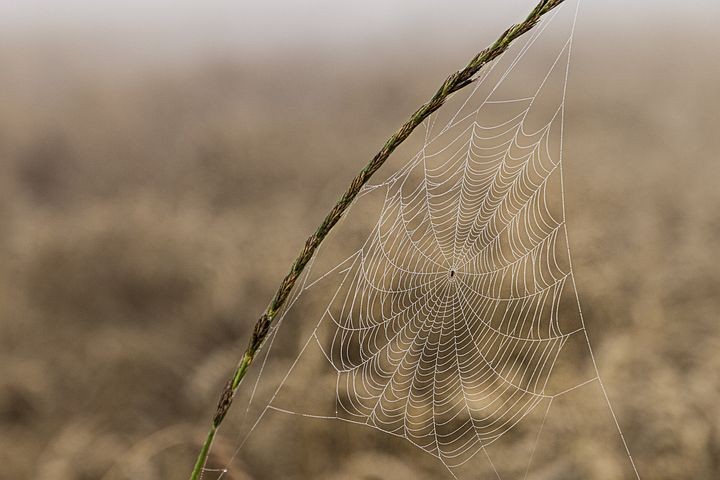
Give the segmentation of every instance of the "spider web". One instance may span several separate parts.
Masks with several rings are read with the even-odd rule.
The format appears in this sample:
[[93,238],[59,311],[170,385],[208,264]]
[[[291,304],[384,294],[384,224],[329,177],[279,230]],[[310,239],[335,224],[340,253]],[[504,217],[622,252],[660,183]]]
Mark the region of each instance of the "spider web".
[[[543,412],[536,443],[554,400],[593,382],[600,386],[634,475],[639,477],[595,365],[576,291],[567,236],[562,173],[565,96],[578,6],[571,10],[563,34],[546,32],[566,5],[541,23],[522,44],[489,66],[448,119],[435,114],[424,124],[424,137],[416,154],[378,183],[365,186],[352,208],[371,196],[381,197],[378,218],[355,253],[324,269],[312,261],[272,333],[254,383],[242,387],[251,391],[244,420],[249,430],[240,435],[234,459],[269,412],[360,424],[403,439],[438,459],[453,477],[464,477],[463,466],[483,457],[501,479],[487,449],[536,411]],[[257,397],[277,335],[289,311],[310,290],[329,283],[331,293],[319,319],[280,380],[261,401]],[[334,377],[334,412],[319,413],[296,402],[282,402],[282,391],[298,373],[298,365],[311,349],[318,351]],[[558,381],[553,377],[565,347],[571,342],[584,344],[593,365],[593,374],[581,381]],[[552,55],[540,55],[547,64],[532,61],[540,37],[550,37]],[[537,443],[529,453],[527,476]],[[250,407],[260,405],[254,420]]]

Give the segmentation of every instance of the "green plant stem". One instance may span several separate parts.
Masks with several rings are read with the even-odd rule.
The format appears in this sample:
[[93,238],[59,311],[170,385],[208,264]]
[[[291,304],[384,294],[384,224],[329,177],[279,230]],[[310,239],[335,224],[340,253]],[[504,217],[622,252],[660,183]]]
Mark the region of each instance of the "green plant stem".
[[448,76],[430,100],[417,109],[412,115],[386,142],[381,149],[359,173],[352,181],[347,190],[325,218],[316,231],[307,240],[303,248],[278,288],[267,308],[255,325],[248,347],[222,392],[208,435],[201,449],[189,480],[200,480],[215,434],[227,414],[241,381],[267,336],[274,319],[285,303],[297,280],[314,253],[326,236],[341,218],[361,189],[378,169],[382,166],[392,153],[414,130],[426,118],[441,107],[450,95],[472,83],[476,74],[487,64],[505,52],[513,41],[533,28],[542,16],[564,2],[564,0],[541,0],[524,21],[509,28],[491,45],[473,57],[466,67]]
[[205,442],[204,442],[193,469],[191,476],[191,479],[197,479],[201,478],[203,470],[207,461],[208,455],[218,428],[214,425],[212,425],[207,435]]

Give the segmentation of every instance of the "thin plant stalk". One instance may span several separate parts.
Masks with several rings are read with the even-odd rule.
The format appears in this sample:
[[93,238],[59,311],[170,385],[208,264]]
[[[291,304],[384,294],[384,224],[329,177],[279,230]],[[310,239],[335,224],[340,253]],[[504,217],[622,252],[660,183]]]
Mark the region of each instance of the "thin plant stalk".
[[286,302],[297,280],[321,243],[341,218],[362,188],[393,152],[424,120],[443,105],[449,96],[472,83],[481,69],[506,51],[512,42],[533,28],[545,14],[562,4],[565,0],[542,0],[537,4],[524,21],[505,30],[494,43],[474,56],[464,68],[448,76],[430,100],[417,109],[412,115],[386,142],[381,149],[357,175],[352,181],[348,188],[317,229],[307,240],[304,246],[279,286],[269,305],[256,323],[248,346],[232,375],[228,380],[221,394],[208,434],[199,454],[189,480],[199,480],[205,467],[213,440],[218,429],[232,404],[235,395],[244,376],[269,333],[273,321]]

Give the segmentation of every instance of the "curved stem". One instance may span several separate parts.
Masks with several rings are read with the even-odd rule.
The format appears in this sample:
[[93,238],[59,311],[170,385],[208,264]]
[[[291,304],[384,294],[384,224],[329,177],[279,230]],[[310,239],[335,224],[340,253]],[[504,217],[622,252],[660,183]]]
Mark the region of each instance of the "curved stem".
[[303,248],[280,285],[267,308],[255,325],[248,347],[222,392],[209,432],[196,461],[190,480],[199,480],[205,466],[215,434],[231,405],[235,394],[246,372],[267,336],[273,321],[279,311],[284,305],[297,280],[316,250],[327,235],[340,219],[362,188],[373,175],[385,162],[396,148],[403,143],[419,124],[442,106],[450,95],[472,83],[477,73],[487,64],[505,52],[513,41],[533,28],[542,16],[564,2],[564,0],[541,0],[524,21],[509,28],[490,46],[480,52],[472,58],[466,67],[448,76],[430,100],[415,111],[411,117],[388,139],[381,149],[357,175],[350,184],[347,190],[328,214],[318,228],[307,240]]
[[194,480],[201,478],[214,438],[218,428],[213,425],[210,429],[196,461],[190,478]]

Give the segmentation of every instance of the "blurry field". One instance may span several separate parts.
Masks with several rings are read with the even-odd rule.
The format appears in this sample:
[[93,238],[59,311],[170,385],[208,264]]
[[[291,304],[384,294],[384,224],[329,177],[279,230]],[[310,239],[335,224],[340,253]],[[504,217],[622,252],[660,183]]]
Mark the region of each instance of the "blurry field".
[[[1,479],[185,478],[204,434],[222,384],[246,344],[250,328],[299,248],[352,176],[449,70],[473,53],[441,50],[415,55],[353,53],[342,58],[288,53],[261,60],[218,58],[189,64],[116,64],[109,58],[63,58],[62,48],[46,45],[21,50],[0,48],[0,453]],[[566,160],[568,220],[578,286],[599,366],[629,444],[644,479],[720,478],[720,253],[720,163],[720,68],[716,40],[679,36],[597,45],[589,34],[578,41],[570,79]],[[331,423],[312,424],[313,440],[293,429],[296,440],[267,438],[253,462],[237,462],[229,478],[279,478],[269,465],[279,455],[302,471],[322,472],[323,478],[434,478],[433,465],[405,463],[382,443],[352,443],[345,429]],[[592,437],[575,447],[572,469],[557,454],[537,478],[612,479],[615,474],[595,458]],[[236,445],[231,442],[215,449],[219,459]]]

